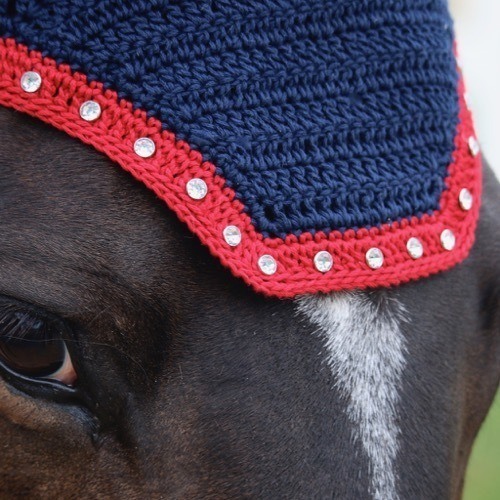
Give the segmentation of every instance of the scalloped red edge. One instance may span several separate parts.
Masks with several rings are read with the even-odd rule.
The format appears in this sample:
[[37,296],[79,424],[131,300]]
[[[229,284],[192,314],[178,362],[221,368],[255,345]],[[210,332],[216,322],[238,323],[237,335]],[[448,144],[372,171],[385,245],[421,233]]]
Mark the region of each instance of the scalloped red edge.
[[[440,202],[440,209],[433,214],[410,218],[375,228],[316,234],[304,233],[298,237],[291,235],[284,239],[263,237],[254,227],[241,202],[236,199],[234,191],[226,186],[224,178],[216,174],[215,167],[184,141],[177,140],[171,132],[163,130],[159,120],[147,117],[144,110],[134,110],[131,103],[117,97],[116,92],[104,89],[101,83],[88,81],[83,74],[72,71],[68,65],[57,65],[55,61],[27,48],[11,39],[0,39],[0,104],[34,116],[100,150],[156,193],[199,238],[222,263],[256,290],[270,296],[286,298],[300,294],[396,285],[450,268],[467,257],[473,242],[479,211],[481,188],[481,155],[474,157],[469,150],[468,140],[474,133],[471,116],[463,97],[464,90],[462,80],[459,85],[460,112],[453,159]],[[202,200],[193,200],[186,194],[186,183],[193,177],[203,178],[208,186],[208,195]],[[42,76],[42,87],[35,93],[25,93],[20,86],[21,75],[31,69]],[[100,118],[94,122],[87,122],[80,118],[79,109],[82,103],[91,99],[97,101],[103,110]],[[138,137],[149,137],[156,143],[156,153],[145,160],[134,153],[133,144]],[[334,261],[332,269],[324,274],[316,270],[313,262],[314,254],[324,249],[332,254]],[[366,265],[365,254],[372,247],[379,247],[384,255],[384,266],[374,271]],[[237,225],[242,233],[242,242],[236,247],[230,247],[223,238],[223,229],[228,225]],[[258,258],[265,254],[273,255],[278,265],[276,273],[270,276],[264,275],[258,266]],[[416,261],[407,253],[406,244],[410,237],[418,237],[424,246],[424,255]],[[470,190],[474,198],[473,208],[468,212],[461,209],[458,200],[460,190],[465,187]],[[440,242],[440,234],[447,227],[456,235],[456,247],[450,251],[444,250]]]

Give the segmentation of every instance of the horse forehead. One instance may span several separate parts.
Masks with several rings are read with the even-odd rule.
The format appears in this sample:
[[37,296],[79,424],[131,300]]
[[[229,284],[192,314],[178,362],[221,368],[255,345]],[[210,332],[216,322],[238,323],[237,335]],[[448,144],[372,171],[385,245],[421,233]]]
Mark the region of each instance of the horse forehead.
[[345,293],[324,297],[306,297],[299,300],[296,307],[317,326],[325,346],[324,356],[333,376],[335,388],[347,401],[346,411],[349,417],[353,438],[360,442],[369,464],[370,478],[370,492],[375,499],[395,499],[399,496],[397,490],[396,460],[399,450],[399,437],[401,430],[397,422],[397,415],[405,358],[405,340],[400,329],[400,322],[404,320],[404,307],[397,300],[378,297],[375,303],[371,297],[361,293]]
[[[295,306],[317,328],[316,332],[323,344],[322,357],[331,374],[330,390],[346,403],[344,410],[349,420],[349,431],[361,448],[361,454],[366,460],[367,492],[374,498],[406,498],[413,490],[406,471],[411,470],[413,478],[420,478],[424,488],[438,488],[445,496],[451,485],[443,483],[442,478],[461,473],[460,464],[449,459],[459,440],[461,447],[470,436],[470,428],[465,426],[462,437],[458,428],[457,407],[472,409],[464,387],[479,377],[473,365],[465,362],[470,333],[476,330],[476,319],[474,277],[470,270],[463,269],[458,272],[452,272],[445,279],[394,290],[367,293],[341,294],[319,297],[302,297]],[[470,287],[470,296],[450,296],[444,292],[463,286]],[[421,457],[418,466],[412,460],[416,449]],[[425,464],[439,463],[430,474]],[[482,352],[485,360],[484,345],[477,350]]]

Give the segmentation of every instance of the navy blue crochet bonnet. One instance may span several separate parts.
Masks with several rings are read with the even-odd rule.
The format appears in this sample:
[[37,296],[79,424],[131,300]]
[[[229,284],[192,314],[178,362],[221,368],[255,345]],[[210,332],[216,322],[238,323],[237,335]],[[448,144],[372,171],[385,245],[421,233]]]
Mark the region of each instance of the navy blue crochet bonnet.
[[[452,23],[444,0],[244,0],[122,1],[112,0],[0,1],[0,35],[86,76],[89,82],[97,82],[151,117],[215,166],[215,173],[234,194],[260,241],[297,241],[305,234],[332,242],[349,231],[368,230],[433,215],[441,210],[456,146],[457,128],[460,122],[460,80],[455,59]],[[337,248],[327,246],[323,249],[333,254],[333,262],[341,261]]]

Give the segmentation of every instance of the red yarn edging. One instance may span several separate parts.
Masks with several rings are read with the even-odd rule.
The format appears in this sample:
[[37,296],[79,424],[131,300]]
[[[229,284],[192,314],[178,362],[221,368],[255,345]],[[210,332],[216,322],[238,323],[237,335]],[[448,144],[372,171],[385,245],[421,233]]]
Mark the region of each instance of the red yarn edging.
[[[463,97],[464,91],[462,80],[459,85],[460,113],[452,162],[440,202],[440,209],[433,214],[405,219],[375,228],[316,234],[304,233],[298,237],[291,235],[284,239],[263,237],[254,227],[241,202],[235,198],[235,193],[216,172],[213,164],[202,159],[202,155],[164,129],[156,118],[148,118],[145,111],[134,109],[131,103],[119,98],[115,91],[105,90],[100,82],[88,82],[84,75],[26,48],[11,39],[0,39],[0,104],[30,114],[100,150],[156,193],[199,238],[222,263],[256,290],[270,296],[285,298],[307,293],[396,285],[450,268],[467,257],[473,243],[479,210],[481,190],[481,159],[470,154],[468,140],[474,133],[471,116]],[[203,178],[208,186],[208,194],[203,200],[193,200],[186,194],[186,183],[193,177]],[[35,93],[25,93],[20,86],[21,75],[30,69],[42,76],[42,87]],[[103,113],[95,122],[87,122],[80,118],[79,107],[86,100],[98,101]],[[156,143],[156,153],[145,160],[134,153],[133,144],[138,137],[149,137]],[[324,274],[314,268],[313,256],[322,249],[332,253],[334,261],[332,269]],[[366,265],[365,254],[372,247],[379,247],[384,255],[384,265],[374,271]],[[223,237],[223,229],[229,225],[237,225],[242,232],[242,242],[236,247],[228,246]],[[276,273],[270,276],[264,275],[258,266],[258,258],[265,254],[273,255],[278,265]],[[416,261],[407,253],[406,244],[410,237],[418,237],[424,246],[424,255]],[[447,227],[456,235],[456,247],[450,251],[444,250],[440,242],[440,234]],[[471,211],[462,210],[458,202],[460,190],[466,187],[475,198]]]

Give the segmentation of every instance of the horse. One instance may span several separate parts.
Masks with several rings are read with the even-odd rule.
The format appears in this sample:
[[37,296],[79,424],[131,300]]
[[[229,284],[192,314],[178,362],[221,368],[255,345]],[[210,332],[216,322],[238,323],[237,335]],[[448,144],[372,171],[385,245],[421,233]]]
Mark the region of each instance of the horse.
[[284,298],[257,293],[216,258],[164,202],[105,155],[65,133],[23,113],[0,106],[0,417],[0,434],[4,440],[0,460],[0,497],[5,498],[140,498],[205,499],[256,498],[425,499],[460,498],[470,449],[495,395],[500,375],[500,185],[485,161],[482,200],[474,246],[466,260],[443,272],[391,286],[300,294]]
[[2,497],[113,498],[397,498],[460,498],[467,459],[474,439],[492,401],[500,374],[499,239],[500,187],[490,169],[486,170],[483,201],[476,243],[468,260],[450,271],[398,287],[279,300],[257,295],[222,267],[157,198],[101,154],[33,118],[2,108],[0,114],[1,263],[2,316],[7,306],[46,323],[64,322],[64,342],[78,378],[78,386],[22,376],[22,368],[31,358],[18,359],[21,374],[2,368],[0,407],[3,447],[0,462],[0,490]]

